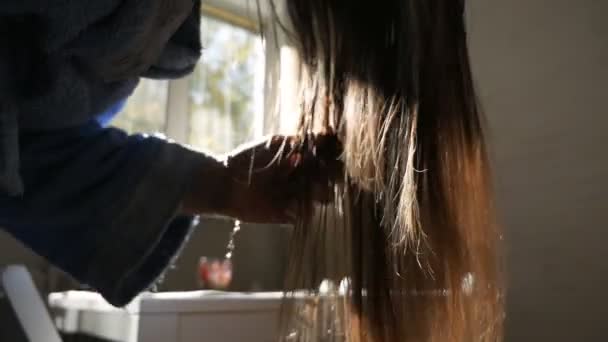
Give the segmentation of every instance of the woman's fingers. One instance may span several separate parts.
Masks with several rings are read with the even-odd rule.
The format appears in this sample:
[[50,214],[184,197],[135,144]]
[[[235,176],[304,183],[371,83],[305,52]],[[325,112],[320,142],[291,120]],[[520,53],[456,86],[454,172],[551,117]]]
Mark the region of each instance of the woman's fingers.
[[240,147],[228,160],[228,167],[238,190],[232,197],[236,203],[236,208],[243,221],[254,221],[260,223],[294,223],[299,212],[298,205],[312,205],[316,203],[326,204],[334,199],[334,184],[343,177],[339,174],[342,169],[339,157],[341,151],[337,138],[326,136],[310,136],[314,141],[306,142],[296,137],[274,136],[259,140],[255,143]]

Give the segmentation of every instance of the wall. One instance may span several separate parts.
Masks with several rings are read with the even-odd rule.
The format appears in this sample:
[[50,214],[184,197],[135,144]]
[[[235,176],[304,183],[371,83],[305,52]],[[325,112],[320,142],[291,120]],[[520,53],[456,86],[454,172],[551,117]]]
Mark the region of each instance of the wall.
[[608,0],[472,0],[469,8],[472,57],[479,88],[491,131],[497,177],[498,198],[505,224],[509,259],[508,341],[608,341],[608,194],[608,143],[608,118],[606,107],[608,72]]

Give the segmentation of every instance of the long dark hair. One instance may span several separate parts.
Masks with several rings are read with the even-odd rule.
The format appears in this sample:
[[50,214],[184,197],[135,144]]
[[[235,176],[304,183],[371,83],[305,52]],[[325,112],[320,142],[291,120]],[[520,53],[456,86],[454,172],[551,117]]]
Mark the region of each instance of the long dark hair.
[[[499,233],[494,217],[488,161],[482,123],[470,70],[464,19],[464,0],[286,0],[289,23],[281,23],[298,49],[302,65],[300,78],[301,92],[300,132],[304,139],[312,133],[336,133],[343,146],[344,180],[328,186],[335,192],[335,201],[328,206],[314,207],[307,198],[303,198],[291,245],[286,287],[290,292],[316,288],[323,279],[346,280],[348,289],[341,294],[345,305],[332,314],[340,317],[348,341],[501,341],[504,291],[501,276]],[[302,308],[295,299],[284,311],[283,338],[309,340],[298,321]],[[311,315],[311,324],[321,324],[318,316]]]

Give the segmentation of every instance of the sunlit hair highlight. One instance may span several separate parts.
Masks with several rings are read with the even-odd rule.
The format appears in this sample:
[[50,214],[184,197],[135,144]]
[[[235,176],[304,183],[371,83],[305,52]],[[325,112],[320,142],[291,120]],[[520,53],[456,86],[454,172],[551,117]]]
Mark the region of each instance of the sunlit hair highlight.
[[[320,207],[312,205],[312,196],[303,196],[290,248],[286,289],[294,294],[306,289],[319,300],[302,306],[296,295],[289,296],[283,316],[283,339],[302,341],[498,341],[502,339],[504,289],[502,284],[500,234],[495,221],[489,167],[482,121],[471,75],[464,18],[464,0],[380,0],[373,2],[361,0],[285,0],[289,24],[280,23],[297,49],[301,60],[299,132],[305,142],[310,134],[335,133],[343,146],[344,178],[327,186],[335,193],[334,203]],[[325,297],[316,291],[324,278],[347,284],[330,316],[339,319],[344,331],[322,337],[310,330],[323,324],[321,316],[310,313],[310,305],[317,308]],[[309,324],[301,323],[303,311]],[[301,148],[315,148],[304,143]]]

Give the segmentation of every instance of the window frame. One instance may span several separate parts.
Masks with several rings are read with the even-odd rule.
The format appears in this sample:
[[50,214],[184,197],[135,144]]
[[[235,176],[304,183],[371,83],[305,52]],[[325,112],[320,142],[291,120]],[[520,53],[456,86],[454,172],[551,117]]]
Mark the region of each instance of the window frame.
[[[190,107],[189,98],[190,86],[193,75],[191,74],[182,78],[169,81],[168,85],[167,98],[165,112],[165,130],[164,134],[172,140],[188,146],[190,121]],[[248,31],[255,34],[260,34],[258,21],[251,20],[248,16],[213,5],[203,3],[201,11],[201,17],[209,17],[222,22]],[[262,108],[260,113],[256,113],[252,120],[254,123],[255,136],[261,136],[269,131],[266,129],[268,94],[267,92],[270,75],[268,68],[264,72],[263,103]],[[268,49],[265,48],[264,58],[266,69],[271,63],[272,55],[268,53]],[[264,45],[268,46],[268,39],[266,36]]]

